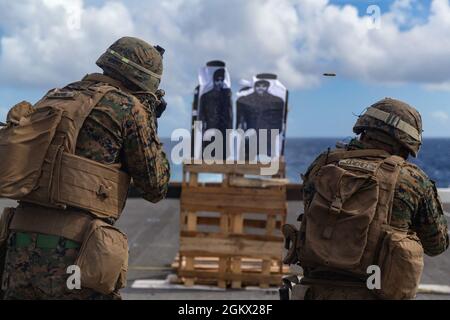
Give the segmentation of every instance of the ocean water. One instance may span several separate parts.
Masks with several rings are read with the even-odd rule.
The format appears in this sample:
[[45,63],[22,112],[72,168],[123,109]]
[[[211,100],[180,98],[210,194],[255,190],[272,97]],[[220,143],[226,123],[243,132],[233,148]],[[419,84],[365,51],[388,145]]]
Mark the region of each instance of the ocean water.
[[[289,138],[286,142],[286,148],[287,176],[291,183],[301,183],[300,174],[305,172],[312,161],[322,152],[330,148],[334,148],[337,141],[347,141],[350,139],[332,138]],[[417,159],[412,158],[408,159],[420,166],[427,174],[430,178],[434,180],[439,188],[450,188],[450,139],[446,138],[425,138],[423,144],[422,148]],[[171,163],[171,181],[182,181],[182,166]],[[171,151],[176,142],[171,142],[170,139],[162,139],[166,153],[170,157]]]

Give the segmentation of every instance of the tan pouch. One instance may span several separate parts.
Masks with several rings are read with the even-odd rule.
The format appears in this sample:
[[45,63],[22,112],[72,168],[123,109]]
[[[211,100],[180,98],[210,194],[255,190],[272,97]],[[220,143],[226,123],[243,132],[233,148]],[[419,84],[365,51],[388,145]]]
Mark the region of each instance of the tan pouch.
[[411,299],[415,298],[420,281],[424,265],[423,258],[424,253],[423,248],[418,237],[414,234],[398,231],[388,230],[382,243],[379,259],[379,264],[381,271],[381,289],[375,291],[379,298],[396,300],[405,299]]
[[56,129],[61,120],[62,115],[62,111],[54,109],[50,107],[44,107],[26,115],[20,121],[17,125],[10,125],[0,130],[0,196],[14,199],[18,199],[30,193],[33,189],[37,187],[42,168],[47,151],[55,135]]
[[334,165],[328,165],[320,169],[314,184],[316,192],[312,201],[306,213],[306,231],[303,247],[298,250],[299,260],[303,263],[314,265],[315,264],[349,271],[359,267],[368,242],[369,230],[370,225],[375,215],[378,201],[379,189],[377,180],[370,174],[349,171]]
[[82,245],[76,264],[80,268],[81,274],[81,287],[90,288],[102,294],[110,294],[116,289],[120,289],[124,287],[126,283],[126,272],[128,265],[128,243],[126,235],[116,228],[100,220],[94,220],[90,226]]
[[116,288],[119,289],[125,288],[127,284],[127,280],[128,264],[128,258],[126,262],[124,265],[123,265],[120,273]]

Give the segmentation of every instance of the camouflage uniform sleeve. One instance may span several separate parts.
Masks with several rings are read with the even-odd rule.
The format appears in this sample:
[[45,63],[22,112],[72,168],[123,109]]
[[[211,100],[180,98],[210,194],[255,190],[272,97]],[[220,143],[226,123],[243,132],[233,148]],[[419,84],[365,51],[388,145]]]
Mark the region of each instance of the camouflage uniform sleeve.
[[430,256],[435,256],[444,252],[449,247],[449,239],[447,221],[443,211],[441,202],[438,195],[434,182],[427,179],[424,190],[425,191],[419,203],[417,214],[414,217],[413,222],[413,226],[417,233],[422,243],[425,253]]
[[134,184],[143,194],[143,198],[154,203],[164,198],[167,192],[170,175],[170,166],[157,135],[156,126],[156,118],[153,111],[145,107],[136,99],[129,116],[124,123],[124,149],[126,166],[133,179]]

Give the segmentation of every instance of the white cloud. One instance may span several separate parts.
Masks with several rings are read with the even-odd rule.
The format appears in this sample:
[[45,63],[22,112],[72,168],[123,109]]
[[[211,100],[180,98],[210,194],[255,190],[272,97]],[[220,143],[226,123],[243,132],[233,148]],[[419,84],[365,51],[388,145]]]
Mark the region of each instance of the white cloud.
[[416,82],[435,85],[450,79],[450,44],[446,39],[450,30],[450,8],[447,0],[433,0],[429,21],[402,31],[400,27],[413,18],[410,13],[417,0],[397,0],[383,17],[381,30],[369,30],[366,24],[369,17],[360,17],[354,6],[337,7],[324,0],[282,0],[214,1],[186,0],[110,1],[94,6],[88,1],[30,0],[15,2],[0,0],[0,25],[6,34],[1,38],[0,83],[43,86],[71,80],[90,70],[97,56],[115,39],[124,35],[138,35],[150,41],[161,43],[167,50],[166,85],[178,91],[187,92],[195,81],[197,68],[210,58],[222,58],[228,62],[236,78],[247,77],[258,71],[276,71],[291,88],[302,88],[318,84],[322,72],[330,70],[355,79],[379,82]]
[[210,59],[225,59],[236,83],[239,78],[247,78],[257,72],[276,72],[291,90],[319,85],[322,72],[331,71],[350,79],[381,83],[415,82],[432,89],[448,90],[450,81],[450,8],[448,0],[433,0],[429,17],[416,24],[412,8],[421,4],[413,0],[397,0],[388,12],[383,13],[381,29],[369,30],[366,25],[370,18],[359,16],[356,8],[350,5],[339,7],[331,4],[326,0],[203,0],[139,0],[94,2],[86,0],[30,0],[16,1],[0,0],[0,85],[46,88],[63,85],[97,69],[94,64],[98,56],[116,39],[125,35],[138,36],[166,48],[163,85],[168,93],[168,100],[176,106],[172,112],[189,113],[191,93],[196,82],[198,68]]
[[450,91],[450,81],[449,81],[447,82],[446,82],[430,84],[425,85],[425,89],[429,90],[430,91]]
[[117,2],[110,2],[99,8],[85,7],[82,0],[65,1],[59,0],[48,0],[12,2],[0,0],[0,25],[4,30],[5,34],[0,40],[1,51],[0,62],[0,84],[4,84],[20,86],[35,86],[39,87],[60,85],[64,82],[74,80],[91,70],[96,57],[113,41],[124,34],[134,33],[134,25],[126,7],[122,4]]
[[448,113],[444,111],[436,111],[431,113],[432,118],[439,122],[444,124],[449,122],[450,117]]

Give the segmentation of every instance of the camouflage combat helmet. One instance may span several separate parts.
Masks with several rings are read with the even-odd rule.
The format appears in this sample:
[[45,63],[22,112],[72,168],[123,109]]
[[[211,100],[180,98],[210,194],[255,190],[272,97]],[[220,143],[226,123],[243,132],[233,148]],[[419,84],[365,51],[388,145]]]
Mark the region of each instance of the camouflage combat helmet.
[[380,130],[386,133],[397,141],[411,153],[416,158],[422,143],[422,122],[421,117],[418,111],[409,105],[401,101],[389,98],[386,98],[374,104],[366,110],[364,114],[360,116],[355,125],[353,131],[358,134],[371,129]]
[[165,50],[158,46],[154,47],[146,42],[137,38],[131,37],[123,37],[118,40],[108,48],[106,52],[97,60],[96,64],[106,72],[113,73],[129,81],[144,91],[155,93],[159,86],[163,70],[162,56]]

